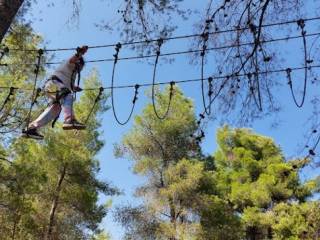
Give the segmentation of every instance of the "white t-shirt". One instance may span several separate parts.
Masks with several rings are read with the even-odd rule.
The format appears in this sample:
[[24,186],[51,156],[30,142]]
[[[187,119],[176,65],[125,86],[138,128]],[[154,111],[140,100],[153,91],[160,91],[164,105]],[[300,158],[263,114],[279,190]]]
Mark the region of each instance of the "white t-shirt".
[[67,61],[63,62],[53,73],[53,75],[57,76],[63,83],[68,89],[72,90],[71,87],[72,86],[73,86],[75,80],[76,74],[73,74],[76,68],[76,66],[74,63],[70,63],[68,59]]

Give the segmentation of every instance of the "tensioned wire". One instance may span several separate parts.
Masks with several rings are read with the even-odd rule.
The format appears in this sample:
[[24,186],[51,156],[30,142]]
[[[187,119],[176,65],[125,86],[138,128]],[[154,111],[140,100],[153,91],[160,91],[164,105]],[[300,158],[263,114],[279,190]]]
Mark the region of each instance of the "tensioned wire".
[[[320,20],[320,16],[315,16],[317,17],[294,19],[280,22],[265,24],[261,25],[261,28],[271,27],[285,25],[296,23],[300,20],[301,21],[302,20],[306,22]],[[221,34],[231,32],[250,30],[250,27],[238,28],[236,27],[232,29],[220,30],[219,30],[212,32],[208,32],[209,35],[217,34]],[[184,39],[196,37],[199,37],[203,34],[191,34],[187,35],[183,35],[164,38],[160,38],[164,41],[182,39]],[[156,42],[160,39],[156,39],[144,40],[138,41],[134,41],[121,43],[121,45],[128,45],[143,44],[147,44],[152,42]],[[48,49],[44,49],[42,50],[46,52],[65,51],[72,51],[78,49],[74,47],[71,48],[58,48]],[[119,43],[112,43],[110,44],[90,46],[88,47],[92,49],[99,48],[105,48],[114,47]],[[16,49],[12,48],[14,49],[9,49],[9,51],[38,51],[38,49],[24,49],[18,48]]]

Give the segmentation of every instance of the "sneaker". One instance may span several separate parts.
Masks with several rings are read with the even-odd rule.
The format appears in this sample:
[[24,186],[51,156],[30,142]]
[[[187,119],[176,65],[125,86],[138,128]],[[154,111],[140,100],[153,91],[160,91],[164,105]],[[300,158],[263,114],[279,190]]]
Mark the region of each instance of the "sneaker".
[[66,130],[71,130],[75,129],[78,130],[82,130],[86,128],[87,127],[83,124],[74,119],[73,120],[67,121],[66,120],[63,124],[63,129]]
[[28,129],[29,128],[22,130],[22,137],[35,139],[37,140],[41,140],[45,137],[44,136],[38,133],[36,128],[30,128]]

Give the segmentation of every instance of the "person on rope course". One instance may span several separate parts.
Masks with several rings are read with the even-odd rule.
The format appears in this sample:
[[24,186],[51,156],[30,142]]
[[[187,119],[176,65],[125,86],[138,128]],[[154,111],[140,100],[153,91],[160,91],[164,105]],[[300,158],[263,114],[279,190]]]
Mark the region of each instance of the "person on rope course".
[[[23,137],[31,138],[40,140],[44,137],[38,133],[38,129],[46,125],[52,121],[52,127],[53,127],[63,109],[64,116],[63,129],[66,130],[70,130],[74,129],[81,130],[86,128],[86,126],[76,120],[73,109],[74,93],[82,91],[83,90],[79,87],[80,73],[85,64],[83,56],[88,50],[88,46],[83,46],[77,49],[77,53],[68,60],[64,62],[57,68],[46,82],[44,88],[45,95],[50,99],[50,105],[41,113],[39,117],[29,124],[22,132]],[[75,81],[78,74],[78,85],[75,85]]]

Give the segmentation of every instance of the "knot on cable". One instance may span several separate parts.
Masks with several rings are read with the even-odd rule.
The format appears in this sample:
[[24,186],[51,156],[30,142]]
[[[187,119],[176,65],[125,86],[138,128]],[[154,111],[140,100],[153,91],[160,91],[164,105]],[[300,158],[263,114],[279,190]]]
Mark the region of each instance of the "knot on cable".
[[16,88],[14,87],[10,87],[9,94],[9,96],[12,96],[13,95]]
[[42,49],[38,49],[38,56],[42,56],[44,54],[44,50]]
[[95,102],[99,102],[97,101],[101,100],[101,96],[104,90],[103,86],[102,88],[101,86],[99,89],[99,92],[97,97],[95,101]]
[[119,42],[118,42],[115,47],[115,48],[118,53],[121,48],[122,46],[123,45]]
[[213,88],[212,84],[213,78],[211,77],[208,78],[209,87],[208,96],[211,97],[213,93],[212,87]]
[[313,149],[309,149],[309,155],[314,156],[316,155]]
[[305,26],[305,20],[304,19],[300,19],[298,21],[297,19],[297,24],[302,30]]
[[33,105],[37,103],[38,96],[39,97],[42,90],[41,88],[37,88],[35,94],[35,96],[32,102],[32,106]]
[[118,58],[119,52],[122,46],[122,45],[119,41],[115,46],[116,53],[113,55],[115,59],[114,58],[115,62],[116,64],[118,60]]
[[164,40],[161,38],[160,37],[157,41],[158,48],[156,52],[157,57],[159,57],[161,53],[160,48],[161,50],[162,45]]
[[137,83],[134,87],[135,88],[135,92],[132,102],[134,105],[138,99],[138,91],[140,87],[139,83],[138,85]]
[[288,80],[288,84],[291,85],[292,85],[291,75],[292,69],[291,68],[287,68],[286,71]]
[[300,27],[302,36],[305,36],[306,35],[306,31],[304,30],[305,28],[305,20],[303,19],[299,19],[297,22],[298,27]]
[[39,96],[42,90],[41,88],[37,88],[36,91],[36,96]]
[[199,144],[202,142],[203,138],[205,138],[205,134],[203,130],[201,130],[199,135],[195,138],[196,143]]
[[175,82],[173,81],[171,81],[170,84],[170,97],[171,99],[173,95],[174,85],[175,87]]
[[163,38],[159,38],[157,41],[157,46],[158,44],[159,48],[162,46],[164,41]]
[[251,23],[247,24],[249,25],[249,28],[252,33],[256,33],[257,31],[257,26],[255,24]]
[[201,36],[205,42],[208,41],[209,37],[209,33],[207,32],[205,32],[201,34]]

